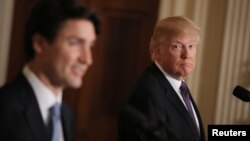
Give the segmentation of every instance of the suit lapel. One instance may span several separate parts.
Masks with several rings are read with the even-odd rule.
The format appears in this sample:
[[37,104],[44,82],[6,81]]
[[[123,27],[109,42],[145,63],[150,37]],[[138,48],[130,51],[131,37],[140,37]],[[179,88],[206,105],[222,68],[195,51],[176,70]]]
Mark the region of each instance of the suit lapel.
[[37,101],[35,97],[34,91],[32,89],[30,85],[24,76],[21,73],[18,78],[18,83],[20,83],[20,99],[22,102],[24,106],[24,118],[26,121],[32,135],[34,139],[34,141],[42,141],[49,140],[48,134],[47,134],[45,125],[44,125],[43,121]]
[[34,136],[35,140],[36,141],[42,141],[49,140],[48,133],[46,132],[46,128],[41,117],[40,112],[39,114],[39,109],[35,108],[35,105],[34,107],[30,106],[29,105],[29,109],[27,109],[25,115],[29,126],[33,136]]
[[[173,88],[169,82],[158,68],[154,63],[153,63],[150,68],[151,69],[149,70],[154,72],[151,74],[155,75],[155,76],[159,82],[161,86],[165,91],[165,95],[168,99],[181,115],[186,122],[190,128],[192,133],[195,137],[197,137],[198,131],[197,127],[194,122],[189,122],[194,120],[190,117],[190,116],[185,106],[178,96]],[[196,108],[195,112],[198,113],[197,109]],[[195,105],[193,101],[192,100],[192,104]]]
[[191,100],[192,103],[197,116],[199,124],[200,130],[200,135],[203,140],[205,140],[205,133],[203,125],[200,114],[198,108],[193,99],[192,96],[190,96]]
[[173,88],[169,82],[158,68],[153,62],[153,65],[151,67],[151,71],[153,71],[153,73],[151,74],[155,75],[155,76],[159,82],[161,86],[165,91],[166,95],[169,100],[174,106],[175,108],[176,106],[177,110],[181,112],[182,116],[186,116],[188,113],[185,107],[185,106],[180,99]]
[[[197,127],[197,126],[189,114],[185,106],[176,93],[170,84],[169,83],[169,88],[164,90],[166,90],[166,95],[169,100],[174,106],[181,115],[186,122],[190,128],[194,136],[195,135],[199,134]],[[193,101],[192,104],[194,105]],[[196,109],[195,112],[197,113]]]
[[72,132],[71,129],[72,131],[71,125],[72,127],[72,122],[71,113],[69,107],[67,107],[63,102],[62,107],[62,112],[61,110],[62,114],[62,120],[64,135],[65,141],[70,141]]

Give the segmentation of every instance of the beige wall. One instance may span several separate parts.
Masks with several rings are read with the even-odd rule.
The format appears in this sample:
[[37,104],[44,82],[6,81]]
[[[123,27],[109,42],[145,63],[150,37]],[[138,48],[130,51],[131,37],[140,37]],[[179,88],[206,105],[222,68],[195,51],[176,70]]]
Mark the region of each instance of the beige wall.
[[225,30],[223,38],[223,45],[221,57],[221,62],[219,80],[219,86],[217,92],[218,96],[217,101],[217,107],[215,116],[215,121],[216,123],[245,124],[250,124],[250,107],[249,103],[244,103],[240,101],[234,97],[226,95],[228,94],[233,91],[233,90],[236,85],[240,85],[246,88],[250,89],[250,39],[250,0],[244,0],[238,1],[230,0],[227,7],[227,12],[226,19]]
[[194,97],[197,102],[203,118],[204,120],[205,128],[207,128],[207,124],[230,124],[245,123],[250,124],[250,112],[248,103],[244,103],[232,95],[233,88],[239,84],[247,88],[250,88],[250,57],[248,57],[250,52],[250,16],[246,13],[250,13],[250,4],[249,0],[243,0],[239,1],[231,0],[171,0],[161,0],[159,15],[160,18],[175,15],[184,15],[194,20],[202,29],[202,43],[198,50],[198,61],[196,70],[188,79],[188,83]]
[[7,66],[8,50],[10,38],[10,33],[11,27],[13,6],[14,0],[0,0],[0,87],[5,82],[5,78],[6,74]]

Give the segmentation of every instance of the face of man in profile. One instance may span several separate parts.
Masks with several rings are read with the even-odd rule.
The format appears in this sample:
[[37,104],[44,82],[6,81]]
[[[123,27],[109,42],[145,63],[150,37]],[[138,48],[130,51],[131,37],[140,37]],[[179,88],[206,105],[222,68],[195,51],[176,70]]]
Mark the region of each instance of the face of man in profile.
[[78,88],[82,85],[82,78],[85,74],[87,70],[92,63],[92,56],[91,49],[93,46],[96,39],[95,29],[93,23],[87,20],[79,19],[70,19],[65,21],[63,25],[59,30],[53,42],[48,42],[47,40],[43,40],[38,49],[36,47],[36,56],[40,61],[41,66],[42,70],[46,75],[51,84],[55,86]]
[[194,69],[195,68],[196,58],[197,43],[198,41],[196,36],[192,36],[185,34],[183,35],[177,36],[170,38],[166,38],[159,46],[156,51],[156,57],[157,61],[162,67],[166,72],[176,79],[181,80],[185,79]]

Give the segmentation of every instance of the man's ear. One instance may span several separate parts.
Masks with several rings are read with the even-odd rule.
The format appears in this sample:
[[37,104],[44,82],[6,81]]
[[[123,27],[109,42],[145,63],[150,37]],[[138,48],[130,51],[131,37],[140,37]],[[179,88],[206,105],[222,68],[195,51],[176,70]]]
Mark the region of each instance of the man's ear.
[[160,45],[155,45],[153,48],[154,55],[155,59],[159,59],[159,57],[161,54],[160,49]]
[[33,48],[36,54],[39,54],[43,52],[43,50],[48,44],[47,40],[39,34],[37,32],[35,35],[34,33],[32,40]]

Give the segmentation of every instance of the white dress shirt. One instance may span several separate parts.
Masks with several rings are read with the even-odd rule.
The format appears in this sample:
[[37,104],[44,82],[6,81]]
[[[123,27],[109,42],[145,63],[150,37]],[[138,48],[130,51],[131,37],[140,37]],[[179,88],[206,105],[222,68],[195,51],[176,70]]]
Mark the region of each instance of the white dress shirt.
[[[41,113],[44,124],[47,126],[49,121],[49,109],[57,102],[61,104],[62,102],[62,92],[57,96],[55,96],[51,90],[33,73],[27,65],[26,65],[23,70],[23,73],[26,78],[34,91],[36,99],[37,99],[39,108]],[[62,122],[60,124],[61,129],[60,134],[60,141],[64,141],[64,137],[63,133]]]

